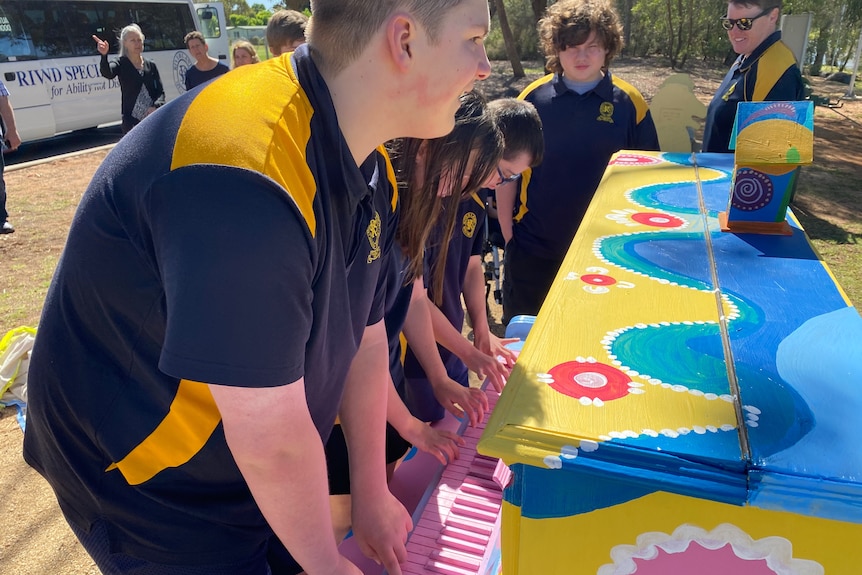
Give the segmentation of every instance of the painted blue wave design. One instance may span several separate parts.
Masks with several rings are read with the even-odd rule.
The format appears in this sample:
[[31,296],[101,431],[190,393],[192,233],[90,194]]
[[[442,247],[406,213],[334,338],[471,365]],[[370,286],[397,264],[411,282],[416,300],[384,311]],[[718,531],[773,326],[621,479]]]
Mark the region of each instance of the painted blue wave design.
[[[676,240],[689,239],[688,248],[697,250],[702,255],[702,233],[672,234],[665,232],[647,232],[631,236],[614,236],[602,238],[599,243],[599,249],[602,255],[608,263],[672,284],[699,290],[708,290],[712,288],[711,284],[707,281],[661,268],[638,252],[638,246],[650,244],[654,246],[659,246],[654,242],[667,241],[671,236]],[[696,245],[699,240],[701,245]]]
[[800,471],[826,477],[857,481],[862,480],[862,452],[859,448],[858,423],[862,407],[862,362],[859,356],[859,343],[862,339],[862,318],[854,307],[845,308],[814,317],[805,322],[779,344],[776,357],[778,373],[801,395],[801,399],[816,414],[820,416],[805,437],[766,458],[764,462],[769,468],[798,470],[801,461],[807,468]]
[[[719,324],[673,324],[629,330],[616,337],[611,346],[611,353],[621,360],[624,364],[640,373],[673,385],[679,385],[718,395],[730,393],[722,350],[720,344]],[[719,340],[718,349],[709,349],[715,347],[709,343]],[[663,350],[660,356],[654,352],[658,349]]]

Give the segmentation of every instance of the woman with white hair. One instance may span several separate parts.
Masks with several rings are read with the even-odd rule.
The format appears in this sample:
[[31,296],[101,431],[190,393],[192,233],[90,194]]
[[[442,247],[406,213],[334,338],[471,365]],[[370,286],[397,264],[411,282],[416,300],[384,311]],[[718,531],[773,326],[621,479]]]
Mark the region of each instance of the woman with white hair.
[[156,109],[165,103],[164,89],[155,62],[143,58],[144,35],[138,24],[130,24],[122,29],[119,36],[119,59],[108,61],[109,42],[92,35],[101,56],[100,69],[102,76],[108,79],[118,78],[121,91],[122,132],[126,133]]

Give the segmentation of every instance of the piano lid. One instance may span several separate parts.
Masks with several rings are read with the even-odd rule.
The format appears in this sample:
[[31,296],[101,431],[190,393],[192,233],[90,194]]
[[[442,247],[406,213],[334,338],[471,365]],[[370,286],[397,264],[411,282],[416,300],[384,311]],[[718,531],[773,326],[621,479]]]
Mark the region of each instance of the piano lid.
[[[727,206],[733,168],[731,155],[621,152],[613,158],[479,444],[480,452],[543,469],[577,468],[580,472],[626,476],[664,490],[723,501],[792,509],[848,520],[862,521],[862,514],[846,502],[861,498],[862,451],[855,442],[856,422],[862,406],[862,321],[791,216],[792,237],[720,233],[716,215]],[[836,503],[812,502],[812,492]]]

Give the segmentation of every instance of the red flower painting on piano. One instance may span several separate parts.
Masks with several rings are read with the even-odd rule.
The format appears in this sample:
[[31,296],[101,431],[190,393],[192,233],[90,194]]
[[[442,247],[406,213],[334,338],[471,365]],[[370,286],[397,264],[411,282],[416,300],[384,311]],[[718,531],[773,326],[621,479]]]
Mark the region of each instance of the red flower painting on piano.
[[682,227],[685,223],[681,218],[661,212],[639,212],[631,215],[631,219],[641,224],[653,227],[666,228],[675,228]]
[[609,292],[611,286],[623,289],[630,289],[636,286],[632,282],[618,280],[609,274],[609,270],[596,266],[592,266],[585,269],[587,273],[579,274],[576,272],[571,272],[564,278],[568,281],[579,280],[585,284],[583,287],[584,291],[594,294],[604,294]]
[[601,406],[604,402],[616,400],[626,396],[635,389],[640,390],[639,384],[634,383],[629,375],[619,369],[603,363],[587,360],[575,360],[556,365],[549,370],[549,376],[546,380],[555,391],[579,400],[583,404]]
[[662,158],[652,156],[632,153],[620,153],[608,163],[611,165],[638,166],[654,165],[662,163]]

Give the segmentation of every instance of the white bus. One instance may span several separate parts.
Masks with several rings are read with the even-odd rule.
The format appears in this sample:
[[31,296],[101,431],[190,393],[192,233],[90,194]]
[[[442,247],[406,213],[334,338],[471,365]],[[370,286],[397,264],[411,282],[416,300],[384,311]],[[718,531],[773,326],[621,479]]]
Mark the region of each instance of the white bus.
[[47,138],[69,131],[89,128],[120,121],[120,89],[116,79],[108,80],[101,76],[94,35],[111,42],[109,58],[116,57],[118,49],[118,32],[129,23],[139,23],[145,35],[145,57],[156,62],[168,101],[185,91],[184,82],[185,71],[194,63],[183,43],[184,34],[196,29],[206,35],[211,55],[229,65],[229,49],[222,3],[195,4],[190,0],[0,0],[0,77],[10,93],[10,98],[15,110],[17,127],[23,141]]

